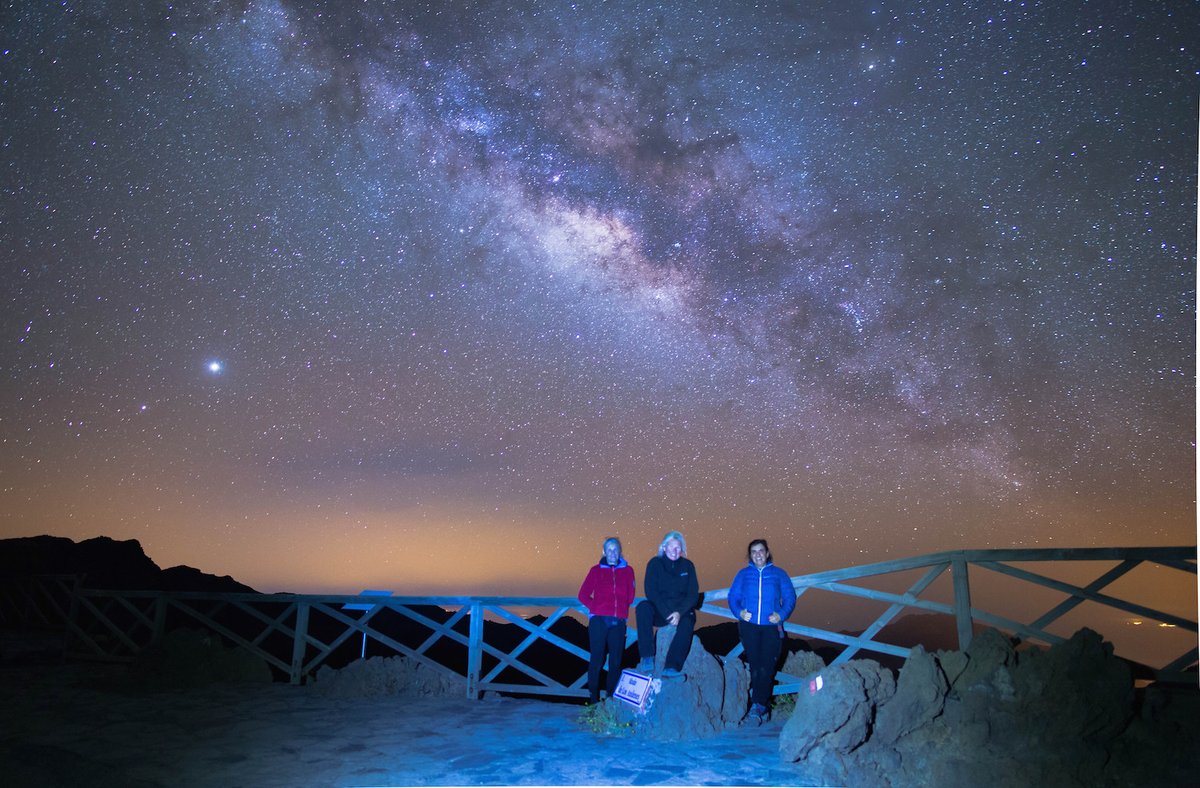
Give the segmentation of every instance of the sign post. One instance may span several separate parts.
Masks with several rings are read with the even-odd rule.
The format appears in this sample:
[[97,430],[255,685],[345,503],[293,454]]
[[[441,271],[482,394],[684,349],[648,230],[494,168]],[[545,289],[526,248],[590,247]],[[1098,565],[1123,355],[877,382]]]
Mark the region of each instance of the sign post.
[[[342,610],[370,611],[376,605],[372,603],[348,603],[343,605]],[[394,593],[389,590],[374,590],[369,589],[361,591],[359,596],[375,596],[386,597],[390,596]],[[362,645],[360,659],[365,659],[365,649],[367,638],[365,630],[362,634]]]

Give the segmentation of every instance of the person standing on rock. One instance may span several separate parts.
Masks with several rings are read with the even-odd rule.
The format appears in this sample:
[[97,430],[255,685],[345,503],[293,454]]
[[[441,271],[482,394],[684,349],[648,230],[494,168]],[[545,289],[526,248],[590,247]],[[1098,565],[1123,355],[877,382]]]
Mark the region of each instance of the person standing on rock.
[[739,634],[750,669],[752,704],[746,716],[761,723],[769,718],[777,665],[784,636],[783,623],[790,615],[796,605],[796,594],[788,573],[773,564],[770,549],[765,539],[755,539],[748,544],[747,553],[749,564],[737,573],[729,590],[728,603],[731,610],[737,617]]
[[624,651],[628,612],[635,596],[636,583],[634,572],[623,557],[620,540],[614,536],[604,540],[600,562],[591,567],[578,592],[578,598],[588,611],[588,631],[590,655],[588,671],[589,702],[596,703],[599,699],[599,680],[601,667],[607,651],[608,661],[606,686],[608,697],[612,697],[618,683]]
[[652,671],[656,654],[655,628],[670,625],[676,628],[665,659],[662,678],[682,677],[682,668],[690,650],[699,599],[699,589],[695,566],[686,556],[686,543],[680,531],[671,531],[665,535],[656,555],[647,564],[644,585],[646,599],[636,606],[639,657],[638,670],[646,674]]

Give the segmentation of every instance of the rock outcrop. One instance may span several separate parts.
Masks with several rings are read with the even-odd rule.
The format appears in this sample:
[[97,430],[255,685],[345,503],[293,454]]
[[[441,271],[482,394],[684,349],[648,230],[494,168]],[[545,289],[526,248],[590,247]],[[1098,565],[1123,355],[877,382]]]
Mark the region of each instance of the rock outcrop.
[[749,672],[741,660],[729,660],[723,663],[704,649],[697,637],[693,636],[692,646],[683,668],[684,677],[660,678],[663,660],[675,631],[675,627],[663,626],[657,632],[657,658],[651,692],[643,709],[639,710],[621,702],[615,712],[622,723],[628,724],[635,734],[659,741],[680,741],[713,736],[728,726],[737,725],[748,706]]
[[[1145,752],[1155,721],[1146,717],[1134,726],[1134,690],[1130,669],[1095,632],[1084,628],[1065,642],[1046,650],[1016,651],[1006,637],[992,630],[981,633],[966,651],[929,654],[918,646],[892,682],[891,672],[868,660],[856,660],[821,671],[822,689],[799,693],[795,712],[780,734],[780,754],[787,762],[803,761],[805,775],[835,784],[884,786],[935,785],[1095,785],[1122,775],[1146,774]],[[1179,713],[1165,716],[1164,734],[1186,740]],[[1193,746],[1183,756],[1194,770],[1200,765]],[[1175,773],[1160,763],[1159,772]]]
[[891,698],[895,691],[895,682],[890,671],[871,660],[853,660],[821,672],[822,685],[819,690],[814,686],[798,694],[794,712],[785,724],[780,739],[780,755],[788,762],[804,760],[807,766],[822,775],[844,773],[843,760],[868,739],[874,723],[878,705]]
[[724,660],[723,669],[724,686],[721,710],[721,718],[725,727],[739,725],[749,707],[749,697],[751,686],[749,669],[745,662],[737,658]]
[[139,652],[130,666],[129,674],[132,681],[143,686],[167,688],[195,687],[221,682],[246,682],[269,683],[274,679],[271,670],[265,661],[243,648],[223,645],[220,637],[206,630],[179,628],[166,633],[160,642]]
[[316,672],[313,690],[324,695],[347,698],[390,696],[413,697],[465,697],[467,679],[402,656],[374,657],[353,662],[340,669],[323,666]]
[[826,662],[820,655],[812,651],[797,651],[788,654],[784,660],[780,672],[799,679],[803,679],[817,673],[826,667]]

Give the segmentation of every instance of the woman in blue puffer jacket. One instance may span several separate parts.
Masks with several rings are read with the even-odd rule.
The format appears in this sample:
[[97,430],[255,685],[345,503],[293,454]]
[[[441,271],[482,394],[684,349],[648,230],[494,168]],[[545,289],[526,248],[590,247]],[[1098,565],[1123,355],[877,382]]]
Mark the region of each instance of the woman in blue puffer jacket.
[[751,706],[746,716],[761,723],[768,718],[777,664],[785,634],[782,625],[795,607],[796,595],[789,576],[786,572],[773,564],[770,550],[766,540],[757,539],[750,542],[747,553],[749,565],[738,572],[731,585],[728,597],[729,608],[738,618],[739,633],[751,674]]

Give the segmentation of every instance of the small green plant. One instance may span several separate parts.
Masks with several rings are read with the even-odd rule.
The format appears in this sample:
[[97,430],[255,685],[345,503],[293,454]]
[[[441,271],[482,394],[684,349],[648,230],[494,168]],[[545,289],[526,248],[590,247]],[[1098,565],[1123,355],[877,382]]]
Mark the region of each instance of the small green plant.
[[587,705],[578,716],[578,722],[593,733],[598,735],[619,736],[627,735],[633,731],[634,721],[620,717],[618,705],[608,698],[597,703]]
[[789,719],[795,711],[798,696],[795,692],[786,694],[775,696],[772,707],[772,716],[776,719],[782,721]]

